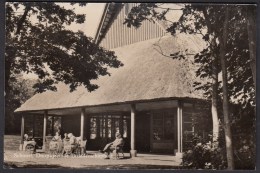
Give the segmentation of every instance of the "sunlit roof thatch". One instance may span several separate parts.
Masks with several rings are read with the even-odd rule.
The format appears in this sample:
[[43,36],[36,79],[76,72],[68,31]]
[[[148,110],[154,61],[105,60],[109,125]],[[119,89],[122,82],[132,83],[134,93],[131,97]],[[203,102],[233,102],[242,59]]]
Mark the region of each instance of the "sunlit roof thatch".
[[185,63],[179,60],[174,60],[165,56],[178,51],[185,51],[187,48],[189,54],[193,54],[199,52],[203,46],[199,38],[182,34],[176,37],[168,36],[136,43],[134,44],[114,49],[119,60],[123,62],[124,66],[117,69],[110,69],[111,76],[104,76],[93,82],[99,85],[98,89],[92,92],[88,92],[86,88],[80,86],[75,92],[69,92],[69,87],[61,83],[57,85],[58,90],[57,92],[49,91],[35,95],[24,103],[16,112],[24,111],[41,110],[87,106],[120,103],[158,99],[171,98],[194,98],[203,99],[202,94],[194,90],[192,84],[196,79],[194,71],[196,67],[194,65]]

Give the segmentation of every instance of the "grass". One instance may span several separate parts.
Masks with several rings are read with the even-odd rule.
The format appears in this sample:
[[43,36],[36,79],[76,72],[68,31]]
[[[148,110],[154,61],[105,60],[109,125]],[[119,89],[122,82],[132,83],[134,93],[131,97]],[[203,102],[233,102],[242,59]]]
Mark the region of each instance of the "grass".
[[18,150],[19,148],[21,137],[18,135],[5,135],[4,138],[4,150]]

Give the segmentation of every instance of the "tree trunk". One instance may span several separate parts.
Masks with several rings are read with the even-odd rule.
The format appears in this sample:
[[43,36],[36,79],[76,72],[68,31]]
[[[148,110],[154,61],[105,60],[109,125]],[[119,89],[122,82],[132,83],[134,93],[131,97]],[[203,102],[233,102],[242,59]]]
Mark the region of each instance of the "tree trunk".
[[227,28],[229,16],[229,8],[227,5],[225,11],[225,17],[223,27],[223,34],[221,39],[220,37],[220,58],[223,82],[223,104],[224,124],[225,136],[227,156],[228,170],[233,170],[234,168],[234,158],[233,154],[232,137],[231,127],[230,123],[229,114],[229,100],[228,96],[227,77],[227,71],[225,54],[226,54],[227,34]]
[[249,46],[250,60],[250,64],[252,72],[254,82],[255,90],[256,88],[256,21],[255,23],[256,17],[256,6],[251,6],[250,8],[248,4],[247,11],[247,26],[248,36]]
[[[213,148],[217,148],[219,143],[218,139],[219,137],[219,120],[217,108],[218,87],[218,60],[216,55],[214,54],[213,54],[212,59],[212,101],[211,105],[212,121],[213,126],[212,133],[212,138]],[[209,18],[209,16],[205,7],[202,11],[203,12],[206,23],[208,29],[208,33],[213,35],[212,28],[212,23],[208,20]],[[211,41],[211,45],[210,47],[212,51],[213,52],[216,47],[216,38],[214,35],[213,38]]]
[[214,55],[213,57],[212,68],[212,102],[211,111],[212,115],[213,131],[213,136],[212,140],[213,144],[213,147],[216,148],[218,147],[219,129],[219,121],[217,107],[218,88],[218,76],[217,63],[217,59]]

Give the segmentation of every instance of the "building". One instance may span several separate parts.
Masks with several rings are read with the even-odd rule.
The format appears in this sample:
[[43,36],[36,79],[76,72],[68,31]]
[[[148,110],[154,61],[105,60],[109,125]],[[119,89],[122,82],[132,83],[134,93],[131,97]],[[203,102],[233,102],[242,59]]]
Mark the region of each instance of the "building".
[[[110,69],[111,76],[104,76],[92,82],[98,84],[99,88],[93,92],[89,92],[83,87],[79,87],[75,92],[69,92],[69,87],[61,83],[57,85],[57,92],[49,91],[34,96],[24,103],[21,107],[16,110],[17,114],[22,115],[22,124],[21,135],[28,133],[33,136],[38,136],[45,139],[54,134],[54,132],[60,128],[61,132],[71,132],[75,135],[88,140],[88,149],[93,150],[101,149],[105,144],[115,138],[114,134],[118,131],[122,134],[126,143],[125,150],[135,157],[137,152],[157,152],[177,155],[181,155],[184,149],[185,142],[189,142],[189,134],[191,134],[196,130],[192,124],[191,118],[195,114],[204,114],[200,107],[206,103],[205,99],[201,93],[194,90],[192,83],[197,79],[194,73],[196,68],[193,64],[186,61],[173,59],[166,56],[172,53],[189,49],[189,54],[198,52],[203,46],[199,38],[189,35],[180,34],[174,37],[167,34],[164,25],[156,21],[152,22],[146,21],[137,29],[123,25],[124,18],[134,4],[112,3],[106,5],[97,32],[95,39],[96,43],[108,49],[114,50],[119,59],[125,65],[117,69]],[[46,148],[47,142],[43,142],[43,149]]]

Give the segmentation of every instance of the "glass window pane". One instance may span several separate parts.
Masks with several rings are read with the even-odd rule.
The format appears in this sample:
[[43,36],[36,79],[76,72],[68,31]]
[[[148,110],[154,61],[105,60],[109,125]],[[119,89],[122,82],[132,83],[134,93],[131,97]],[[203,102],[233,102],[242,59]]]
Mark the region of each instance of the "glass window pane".
[[154,120],[154,126],[157,127],[158,126],[159,127],[163,127],[163,119],[158,119]]
[[162,114],[156,113],[157,114],[153,114],[153,119],[162,119],[163,118]]
[[100,122],[100,136],[102,139],[103,135],[103,127],[104,129],[103,124],[103,117],[101,117],[99,118]]
[[54,116],[54,133],[59,132],[60,134],[61,128],[61,117]]
[[47,123],[46,132],[47,136],[52,136],[53,135],[52,132],[53,128],[52,130],[52,116],[47,116]]
[[161,127],[154,127],[153,130],[153,139],[156,140],[162,140],[163,138],[163,128]]
[[156,140],[162,140],[163,138],[163,130],[164,132],[163,128],[164,130],[163,123],[163,115],[160,113],[155,113],[157,114],[153,114],[153,139]]
[[164,120],[164,139],[168,140],[173,139],[174,139],[174,120],[173,118],[165,117]]
[[183,129],[184,133],[186,131],[193,131],[192,123],[183,123]]
[[[25,122],[25,126],[24,133],[26,134],[30,137],[34,136],[33,135],[33,115],[29,115],[25,116],[25,120],[24,124]],[[35,125],[35,129],[38,129],[36,127]],[[37,117],[39,116],[34,116]],[[41,123],[43,122],[42,120]]]
[[123,137],[126,138],[127,138],[127,120],[123,120]]
[[97,118],[94,118],[94,117],[90,119],[90,139],[95,139],[97,136]]
[[120,124],[119,120],[121,119],[115,119],[115,133],[119,132],[118,133],[120,132]]
[[113,136],[111,135],[112,133],[111,126],[112,128],[111,123],[112,125],[111,121],[112,123],[111,118],[109,118],[107,119],[108,123],[108,137],[111,138]]
[[183,113],[183,122],[192,122],[192,114],[190,113]]

